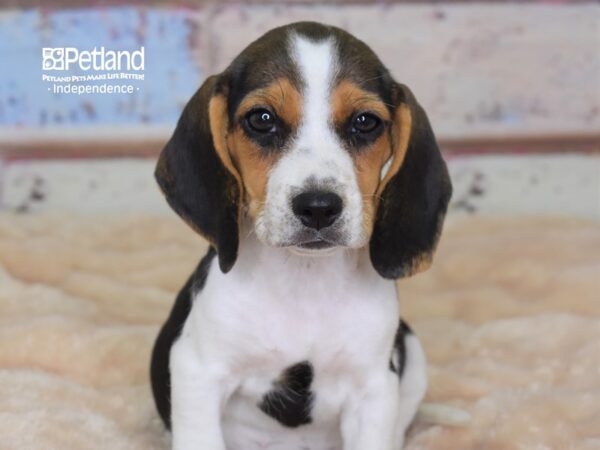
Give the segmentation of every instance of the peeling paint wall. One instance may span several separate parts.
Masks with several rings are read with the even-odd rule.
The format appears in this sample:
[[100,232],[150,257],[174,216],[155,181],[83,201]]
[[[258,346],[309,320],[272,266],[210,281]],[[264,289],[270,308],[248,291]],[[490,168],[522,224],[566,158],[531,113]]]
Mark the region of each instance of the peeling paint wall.
[[[555,134],[600,136],[600,3],[437,3],[405,4],[381,2],[361,4],[248,4],[203,2],[196,7],[95,6],[85,9],[53,9],[0,11],[0,127],[30,130],[99,126],[161,126],[168,130],[173,127],[183,106],[207,75],[221,71],[248,43],[272,27],[298,20],[317,20],[344,27],[371,45],[397,78],[411,87],[427,111],[440,139],[476,138]],[[135,84],[139,91],[129,95],[86,95],[52,94],[41,80],[41,47],[76,46],[82,49],[101,47],[132,50],[145,45],[146,55],[145,81]]]

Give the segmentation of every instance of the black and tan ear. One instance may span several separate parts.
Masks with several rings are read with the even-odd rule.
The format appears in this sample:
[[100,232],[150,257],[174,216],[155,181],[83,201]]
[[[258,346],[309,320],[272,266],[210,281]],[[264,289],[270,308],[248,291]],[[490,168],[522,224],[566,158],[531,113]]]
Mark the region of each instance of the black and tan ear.
[[392,136],[394,145],[392,161],[378,191],[380,198],[370,244],[370,255],[373,266],[382,277],[393,279],[409,276],[427,269],[430,265],[440,235],[452,188],[446,165],[442,157],[426,114],[407,87],[397,84],[396,107]]
[[185,107],[172,137],[161,152],[155,172],[155,176],[170,206],[195,230],[207,239],[217,251],[221,270],[226,273],[232,268],[237,256],[239,240],[239,222],[242,190],[239,175],[231,162],[226,146],[226,135],[228,127],[226,107],[226,94],[219,85],[219,76],[214,76],[207,79],[200,89],[193,96]]

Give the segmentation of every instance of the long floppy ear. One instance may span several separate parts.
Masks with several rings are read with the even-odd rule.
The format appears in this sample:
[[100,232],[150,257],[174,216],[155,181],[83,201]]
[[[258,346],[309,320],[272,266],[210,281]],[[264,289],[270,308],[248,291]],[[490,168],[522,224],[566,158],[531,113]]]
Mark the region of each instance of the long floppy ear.
[[185,106],[174,133],[160,155],[155,172],[155,176],[170,206],[196,231],[206,238],[217,251],[221,270],[225,273],[231,269],[237,257],[239,238],[239,221],[242,189],[239,176],[230,159],[225,144],[228,125],[226,110],[226,94],[219,85],[219,76],[209,77]]
[[372,264],[381,276],[392,279],[409,276],[427,269],[430,264],[437,244],[452,191],[452,187],[446,165],[442,157],[426,114],[409,89],[405,85],[396,84],[396,107],[392,137],[394,147],[392,161],[378,191],[380,198],[370,244],[370,253]]

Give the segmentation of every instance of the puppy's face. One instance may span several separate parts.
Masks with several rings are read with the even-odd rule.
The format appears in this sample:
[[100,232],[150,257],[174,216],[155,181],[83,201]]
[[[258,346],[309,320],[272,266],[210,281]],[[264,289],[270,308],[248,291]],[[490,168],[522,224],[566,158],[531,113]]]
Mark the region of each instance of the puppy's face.
[[[385,173],[384,167],[391,159],[394,151],[392,133],[409,133],[407,116],[393,123],[396,108],[391,106],[395,84],[376,56],[361,42],[343,33],[320,34],[320,30],[307,27],[299,30],[291,29],[263,37],[233,63],[222,86],[223,92],[212,100],[214,115],[228,119],[220,122],[221,131],[213,126],[213,135],[222,135],[216,142],[240,176],[244,194],[244,209],[252,220],[256,235],[264,244],[305,249],[322,249],[334,246],[361,247],[367,244],[372,231],[379,192]],[[254,51],[257,46],[263,51]]]
[[314,23],[298,23],[270,31],[243,51],[222,74],[208,79],[186,107],[174,135],[162,154],[157,169],[158,181],[174,209],[218,249],[222,268],[229,268],[235,260],[240,222],[246,218],[263,244],[310,253],[338,246],[357,248],[370,244],[371,258],[375,267],[383,276],[396,277],[412,273],[426,266],[437,240],[451,190],[447,172],[425,115],[407,88],[395,82],[385,67],[367,45],[342,30]]

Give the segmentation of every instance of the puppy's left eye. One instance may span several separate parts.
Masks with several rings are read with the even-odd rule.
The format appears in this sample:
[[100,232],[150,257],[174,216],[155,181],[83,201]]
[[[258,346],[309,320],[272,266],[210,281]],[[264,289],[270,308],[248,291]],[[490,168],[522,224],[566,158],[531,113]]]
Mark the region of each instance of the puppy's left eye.
[[381,123],[381,119],[373,114],[367,113],[360,113],[355,117],[353,121],[351,130],[353,134],[364,134],[371,133],[379,127]]

